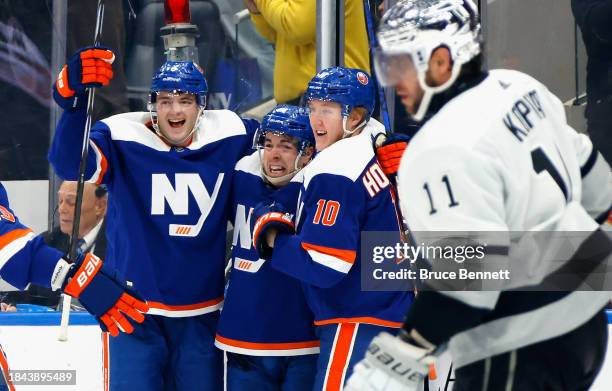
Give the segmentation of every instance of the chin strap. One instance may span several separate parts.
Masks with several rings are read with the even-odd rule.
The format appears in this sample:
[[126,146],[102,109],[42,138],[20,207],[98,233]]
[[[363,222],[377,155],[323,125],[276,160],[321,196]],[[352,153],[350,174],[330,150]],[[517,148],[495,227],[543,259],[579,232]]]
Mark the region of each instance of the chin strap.
[[180,145],[190,138],[194,133],[199,126],[202,119],[204,111],[204,106],[199,109],[198,115],[193,127],[189,133],[184,137],[180,140],[176,142],[171,140],[163,133],[159,127],[157,120],[157,113],[150,106],[149,111],[152,126],[158,136],[163,139],[169,144],[175,146]]
[[412,116],[415,121],[422,121],[427,113],[432,99],[435,94],[445,91],[456,81],[459,75],[462,65],[454,65],[451,71],[450,79],[441,85],[434,87],[429,86],[426,81],[426,75],[424,72],[420,72],[418,76],[418,80],[424,93],[416,113]]
[[343,132],[343,138],[351,137],[352,136],[359,130],[367,124],[366,120],[363,121],[353,129],[352,130],[348,130],[346,126],[348,117],[347,116],[343,116],[342,122]]

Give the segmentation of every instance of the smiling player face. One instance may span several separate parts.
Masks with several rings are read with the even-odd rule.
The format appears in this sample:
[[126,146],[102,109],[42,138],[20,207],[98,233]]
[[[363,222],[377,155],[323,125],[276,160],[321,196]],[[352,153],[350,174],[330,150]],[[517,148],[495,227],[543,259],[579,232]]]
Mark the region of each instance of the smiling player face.
[[336,142],[343,138],[342,119],[341,108],[340,103],[316,100],[309,101],[309,113],[310,121],[316,144],[316,150],[321,151]]
[[194,95],[182,93],[178,94],[163,91],[158,93],[156,101],[157,122],[160,131],[171,144],[179,146],[187,146],[191,141],[190,134],[195,126],[200,110]]

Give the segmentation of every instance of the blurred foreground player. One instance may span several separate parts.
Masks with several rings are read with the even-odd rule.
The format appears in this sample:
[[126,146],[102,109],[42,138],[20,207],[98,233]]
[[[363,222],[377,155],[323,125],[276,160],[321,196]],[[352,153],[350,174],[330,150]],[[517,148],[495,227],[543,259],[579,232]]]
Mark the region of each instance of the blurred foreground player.
[[287,208],[288,213],[295,213],[302,178],[300,171],[312,158],[314,151],[314,140],[307,112],[304,108],[282,104],[278,106],[265,116],[254,140],[256,152],[241,159],[236,166],[233,180],[232,207],[235,215],[231,259],[232,267],[216,337],[216,346],[227,352],[227,391],[251,390],[272,391],[312,391],[320,342],[314,332],[313,315],[306,302],[300,282],[272,268],[269,261],[261,259],[252,245],[251,229],[253,220],[251,214],[259,204],[267,205],[274,202]]
[[[126,316],[139,323],[145,320],[143,313],[148,310],[147,304],[135,298],[118,278],[114,270],[103,264],[101,259],[90,253],[79,255],[75,263],[69,263],[64,260],[61,252],[44,244],[42,237],[35,237],[32,230],[21,224],[10,208],[5,188],[0,183],[0,277],[19,289],[25,289],[30,283],[55,290],[59,289],[80,301],[83,306],[98,320],[103,330],[109,331],[111,335],[117,336],[119,332],[132,333],[134,328],[127,319]],[[11,383],[7,360],[0,345],[0,391],[16,389]]]
[[[114,391],[163,390],[223,390],[223,370],[222,353],[213,345],[219,310],[223,302],[225,240],[230,186],[235,163],[250,150],[257,122],[243,119],[228,110],[206,110],[207,83],[198,65],[192,62],[169,61],[162,65],[152,79],[149,112],[124,113],[101,120],[93,125],[86,174],[87,181],[107,184],[109,192],[107,235],[109,246],[106,257],[150,303],[150,314],[140,331],[126,338],[105,339],[104,347],[109,349],[110,388]],[[97,87],[107,84],[112,74],[111,64],[115,56],[110,50],[86,48],[73,55],[62,70],[54,87],[54,97],[63,110],[48,157],[60,177],[76,179],[86,115],[84,107],[85,87]]]
[[[378,35],[380,47],[376,57],[376,71],[384,85],[393,85],[408,111],[417,119],[433,115],[410,142],[399,165],[398,184],[402,211],[419,244],[425,231],[450,231],[475,235],[469,237],[477,241],[487,231],[497,232],[497,253],[489,258],[507,262],[516,274],[498,291],[448,291],[426,290],[418,295],[397,338],[383,333],[374,340],[364,360],[357,365],[346,390],[416,390],[431,363],[448,344],[456,369],[454,390],[587,390],[601,367],[606,351],[607,323],[603,309],[611,296],[610,292],[574,290],[612,253],[611,239],[599,229],[612,203],[610,168],[586,136],[576,133],[566,122],[562,103],[539,82],[520,72],[508,70],[481,71],[481,30],[475,5],[467,0],[411,0],[398,3],[385,14]],[[579,231],[573,252],[557,252],[556,243],[533,239],[534,231],[564,233]],[[584,273],[572,287],[560,286],[564,291],[549,289],[560,272],[582,269]]]
[[372,144],[372,135],[384,130],[381,124],[370,118],[374,105],[374,86],[367,73],[358,69],[333,67],[321,71],[310,81],[305,96],[309,106],[309,116],[315,139],[317,154],[311,163],[303,169],[304,178],[300,193],[296,219],[297,233],[294,235],[293,222],[286,218],[278,218],[279,209],[272,207],[265,213],[261,212],[253,234],[255,245],[261,255],[271,252],[271,264],[275,268],[303,282],[307,302],[314,313],[317,336],[320,340],[320,352],[314,390],[341,390],[355,363],[362,358],[368,345],[374,336],[382,331],[396,332],[413,297],[410,292],[364,291],[361,287],[361,262],[370,262],[371,258],[361,252],[361,234],[367,231],[385,231],[397,234],[399,242],[399,227],[389,188],[389,182],[376,161]]

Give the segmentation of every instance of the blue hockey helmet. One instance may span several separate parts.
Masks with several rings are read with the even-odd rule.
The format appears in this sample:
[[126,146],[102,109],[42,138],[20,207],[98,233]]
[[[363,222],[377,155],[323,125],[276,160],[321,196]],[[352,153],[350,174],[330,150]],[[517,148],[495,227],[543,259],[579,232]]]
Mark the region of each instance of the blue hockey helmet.
[[368,121],[374,109],[375,101],[375,92],[373,83],[368,73],[362,70],[342,67],[330,67],[319,72],[312,78],[308,85],[305,95],[305,101],[316,100],[336,102],[341,105],[342,115],[347,117],[354,108],[362,107],[367,111],[365,120]]
[[202,107],[206,107],[206,97],[208,90],[207,82],[200,67],[196,63],[189,61],[167,61],[161,66],[153,77],[150,93],[150,103],[153,104],[156,102],[157,93],[164,91],[178,93],[186,93],[193,94],[196,98],[197,104]]
[[260,126],[256,133],[254,140],[254,148],[261,149],[265,147],[265,134],[272,131],[274,134],[285,135],[290,137],[297,142],[296,147],[300,153],[305,152],[308,147],[313,147],[315,143],[312,129],[310,123],[308,112],[305,108],[286,104],[279,104],[274,109],[264,116]]

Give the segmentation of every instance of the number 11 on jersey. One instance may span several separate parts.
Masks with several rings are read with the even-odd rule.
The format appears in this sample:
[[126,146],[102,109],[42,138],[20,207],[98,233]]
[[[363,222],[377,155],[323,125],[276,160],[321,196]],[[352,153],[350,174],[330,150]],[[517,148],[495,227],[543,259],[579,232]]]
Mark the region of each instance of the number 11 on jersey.
[[[455,200],[452,189],[450,181],[448,175],[444,175],[441,180],[445,185],[448,194],[449,202],[448,207],[454,207],[459,205],[459,202]],[[434,205],[434,199],[433,199],[429,184],[428,182],[424,182],[423,188],[427,194],[428,199],[430,204],[430,215],[435,214],[437,210]]]

